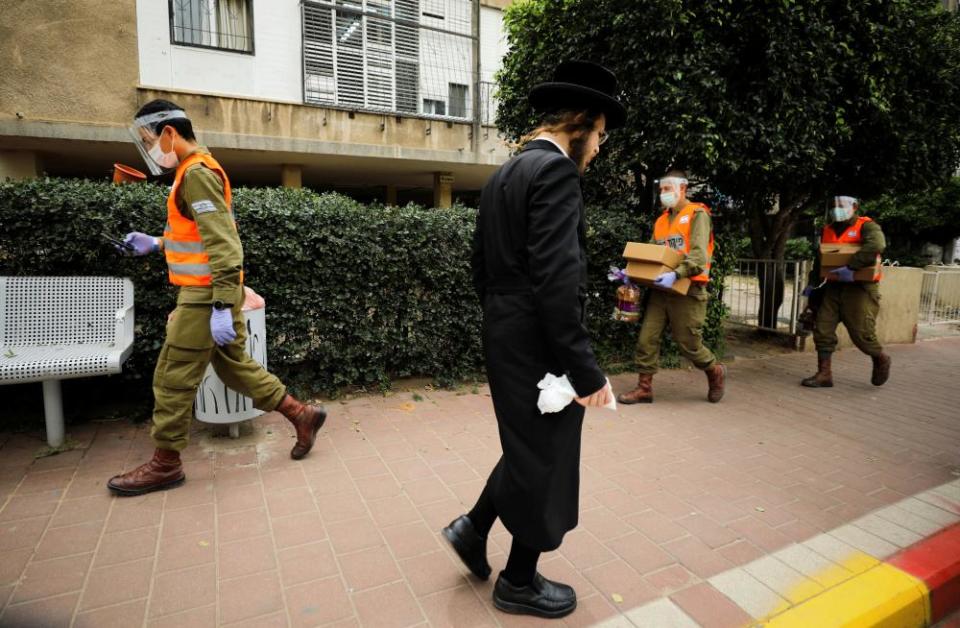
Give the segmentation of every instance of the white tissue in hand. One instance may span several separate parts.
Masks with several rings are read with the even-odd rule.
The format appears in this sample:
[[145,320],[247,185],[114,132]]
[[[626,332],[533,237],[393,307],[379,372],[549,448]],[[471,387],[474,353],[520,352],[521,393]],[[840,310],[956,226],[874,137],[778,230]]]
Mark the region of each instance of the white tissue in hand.
[[577,396],[576,392],[565,375],[558,377],[548,372],[543,379],[538,383],[538,388],[541,390],[538,401],[538,407],[541,413],[554,413],[560,411],[571,403]]
[[[538,383],[538,387],[541,391],[538,400],[538,407],[542,414],[558,412],[568,406],[578,395],[565,375],[559,377],[549,373]],[[611,390],[611,401],[603,407],[612,410],[617,410],[616,402],[608,379],[606,387]]]

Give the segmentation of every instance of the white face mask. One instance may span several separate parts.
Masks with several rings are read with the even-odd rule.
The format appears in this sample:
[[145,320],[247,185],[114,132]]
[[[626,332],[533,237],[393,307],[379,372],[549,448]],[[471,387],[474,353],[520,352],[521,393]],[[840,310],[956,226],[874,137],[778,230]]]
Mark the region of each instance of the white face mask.
[[834,206],[831,211],[833,222],[844,222],[849,220],[853,214],[853,207],[848,207]]
[[664,207],[671,208],[675,207],[678,202],[678,195],[674,192],[666,192],[660,194],[660,201]]
[[158,140],[157,143],[149,149],[148,154],[155,162],[163,168],[168,169],[175,168],[179,163],[178,155],[174,152],[163,152],[160,147],[160,143]]

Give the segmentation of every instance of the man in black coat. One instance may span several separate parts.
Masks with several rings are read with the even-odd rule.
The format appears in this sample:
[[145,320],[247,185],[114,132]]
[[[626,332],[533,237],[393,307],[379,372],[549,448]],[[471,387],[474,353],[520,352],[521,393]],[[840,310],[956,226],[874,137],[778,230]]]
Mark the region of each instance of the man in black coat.
[[[601,66],[585,62],[565,62],[557,68],[554,81],[536,86],[529,95],[532,106],[543,115],[540,126],[522,139],[523,149],[492,176],[482,192],[473,245],[472,265],[475,285],[483,308],[483,338],[485,361],[503,452],[474,508],[442,531],[467,566],[481,579],[488,578],[491,570],[486,557],[486,537],[498,516],[513,537],[509,558],[494,587],[493,600],[499,610],[551,618],[566,616],[577,607],[573,588],[544,578],[535,570],[540,552],[554,550],[578,521],[580,446],[585,406],[603,406],[613,399],[609,384],[597,364],[584,323],[587,280],[584,209],[579,178],[607,136],[607,130],[623,126],[626,110],[614,97],[617,92],[616,76]],[[547,373],[566,374],[579,397],[559,413],[543,414],[537,409],[538,383]]]

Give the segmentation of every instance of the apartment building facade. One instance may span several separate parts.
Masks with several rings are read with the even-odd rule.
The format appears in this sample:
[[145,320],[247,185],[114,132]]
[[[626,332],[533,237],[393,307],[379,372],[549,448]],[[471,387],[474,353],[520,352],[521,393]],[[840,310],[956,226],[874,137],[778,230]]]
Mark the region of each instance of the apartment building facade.
[[501,13],[510,0],[139,0],[120,3],[95,0],[74,4],[42,0],[7,4],[0,11],[0,39],[6,42],[0,52],[0,178],[38,175],[107,177],[115,161],[138,165],[126,128],[139,105],[158,97],[182,104],[194,122],[200,141],[212,149],[238,184],[306,186],[344,191],[394,202],[413,200],[446,206],[459,194],[472,194],[509,153],[493,124],[495,109],[493,79],[505,50]]

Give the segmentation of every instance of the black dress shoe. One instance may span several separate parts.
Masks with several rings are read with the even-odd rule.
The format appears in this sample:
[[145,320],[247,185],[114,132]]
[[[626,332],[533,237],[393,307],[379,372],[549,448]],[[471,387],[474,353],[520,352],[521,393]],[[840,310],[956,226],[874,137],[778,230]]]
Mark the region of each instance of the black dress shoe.
[[563,617],[573,612],[577,605],[576,593],[573,588],[567,585],[549,580],[536,573],[531,584],[518,588],[506,580],[502,571],[495,584],[493,598],[495,607],[504,612],[516,614],[527,614],[549,619]]
[[444,536],[452,546],[463,562],[470,570],[475,575],[482,580],[488,580],[491,570],[488,562],[486,549],[487,539],[479,535],[470,519],[465,515],[461,515],[442,530]]

